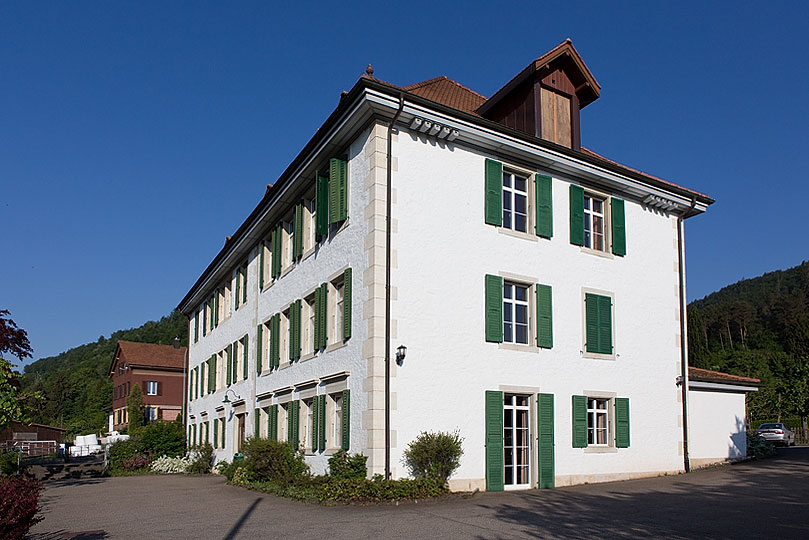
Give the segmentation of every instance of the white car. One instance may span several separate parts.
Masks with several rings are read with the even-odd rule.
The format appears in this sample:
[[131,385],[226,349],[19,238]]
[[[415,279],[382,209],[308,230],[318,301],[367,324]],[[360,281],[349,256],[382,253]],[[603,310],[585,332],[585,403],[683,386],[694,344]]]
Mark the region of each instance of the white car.
[[781,423],[766,423],[760,425],[757,430],[757,434],[767,440],[776,444],[781,444],[785,446],[794,446],[795,442],[795,433],[791,430]]

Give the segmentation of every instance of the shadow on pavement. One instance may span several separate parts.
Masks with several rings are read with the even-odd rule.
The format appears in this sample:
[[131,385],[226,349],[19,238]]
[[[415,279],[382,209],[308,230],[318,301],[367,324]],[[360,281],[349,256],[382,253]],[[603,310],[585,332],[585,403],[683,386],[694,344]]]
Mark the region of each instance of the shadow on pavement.
[[243,525],[255,509],[259,503],[264,499],[260,497],[253,502],[237,521],[231,529],[222,540],[231,540],[235,539],[237,534]]

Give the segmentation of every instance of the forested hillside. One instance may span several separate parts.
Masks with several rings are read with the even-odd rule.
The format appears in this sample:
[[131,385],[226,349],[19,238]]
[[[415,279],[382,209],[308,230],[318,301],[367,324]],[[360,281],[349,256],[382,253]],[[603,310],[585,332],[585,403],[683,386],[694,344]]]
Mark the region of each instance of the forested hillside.
[[786,416],[799,416],[805,424],[809,409],[809,261],[788,270],[771,272],[756,278],[740,281],[688,305],[688,332],[690,364],[694,366],[760,378],[764,385],[759,392],[751,395],[749,402],[752,419],[780,418]]
[[137,328],[117,331],[107,338],[101,336],[97,342],[87,344],[71,349],[56,356],[41,359],[26,366],[22,380],[22,390],[27,395],[39,395],[43,398],[33,403],[26,403],[26,408],[34,422],[65,427],[70,434],[83,434],[107,430],[108,410],[112,401],[112,383],[107,373],[117,341],[122,340],[170,345],[178,335],[183,345],[187,345],[188,326],[186,317],[176,312],[157,321],[150,321]]

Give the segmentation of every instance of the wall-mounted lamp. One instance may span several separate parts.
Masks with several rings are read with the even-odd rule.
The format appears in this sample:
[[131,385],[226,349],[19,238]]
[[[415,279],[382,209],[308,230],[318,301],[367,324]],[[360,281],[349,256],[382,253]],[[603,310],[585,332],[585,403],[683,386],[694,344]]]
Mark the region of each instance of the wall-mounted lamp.
[[401,345],[397,348],[396,353],[396,361],[397,365],[402,366],[406,355],[407,350],[407,346]]
[[232,389],[228,389],[225,393],[223,401],[223,403],[228,403],[232,402],[228,399],[228,393],[233,393],[234,397],[233,399],[236,400],[241,400],[240,396],[235,393]]

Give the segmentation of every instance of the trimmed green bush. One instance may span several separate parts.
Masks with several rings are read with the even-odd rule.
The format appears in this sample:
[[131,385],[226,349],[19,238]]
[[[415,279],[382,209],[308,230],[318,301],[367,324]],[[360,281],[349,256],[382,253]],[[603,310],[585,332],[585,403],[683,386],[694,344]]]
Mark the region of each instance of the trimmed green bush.
[[130,439],[128,440],[118,441],[109,446],[109,463],[110,469],[117,469],[121,468],[123,463],[141,453],[141,448],[138,439]]
[[288,443],[259,438],[250,438],[245,442],[243,447],[244,459],[243,465],[247,470],[251,479],[258,481],[271,481],[283,485],[291,484],[298,480],[310,476],[309,469],[304,460],[304,456],[302,451],[293,447]]
[[463,453],[462,444],[463,440],[457,431],[453,433],[438,432],[434,433],[423,432],[413,441],[408,445],[403,454],[403,461],[410,473],[418,479],[430,479],[438,481],[442,484],[446,484],[450,476],[456,471],[460,464],[460,458]]
[[166,455],[171,457],[175,457],[184,455],[186,451],[186,437],[184,431],[183,426],[173,422],[166,422],[158,421],[145,426],[140,429],[140,434],[138,438],[142,452],[151,452],[154,456],[158,457]]
[[329,473],[332,478],[339,479],[365,479],[367,476],[367,456],[360,454],[351,455],[344,450],[340,450],[328,459],[329,467]]

